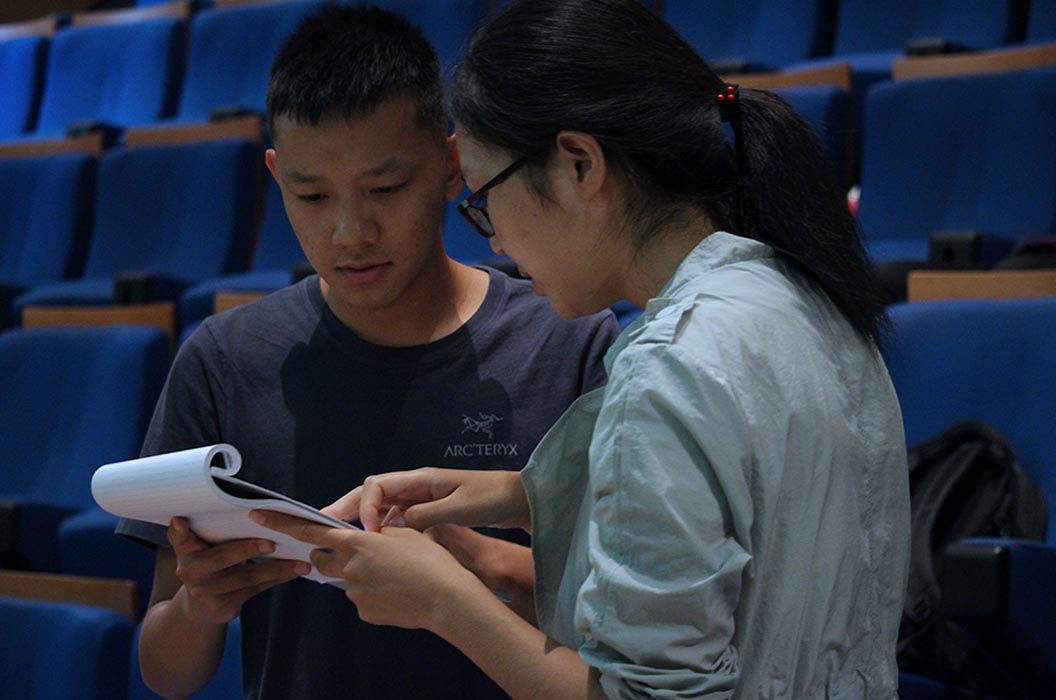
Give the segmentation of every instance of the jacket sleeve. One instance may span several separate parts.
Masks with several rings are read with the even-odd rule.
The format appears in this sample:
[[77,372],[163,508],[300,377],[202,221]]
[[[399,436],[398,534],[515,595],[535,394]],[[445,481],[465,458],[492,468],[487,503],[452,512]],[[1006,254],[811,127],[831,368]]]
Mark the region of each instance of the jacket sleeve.
[[735,616],[750,555],[747,542],[752,508],[747,477],[750,457],[736,401],[720,380],[709,377],[671,346],[660,344],[624,351],[613,368],[608,397],[598,420],[590,452],[592,504],[589,532],[590,573],[580,591],[576,609],[576,627],[587,640],[580,652],[586,662],[600,670],[602,688],[608,698],[728,698],[736,687],[740,663],[734,646]]

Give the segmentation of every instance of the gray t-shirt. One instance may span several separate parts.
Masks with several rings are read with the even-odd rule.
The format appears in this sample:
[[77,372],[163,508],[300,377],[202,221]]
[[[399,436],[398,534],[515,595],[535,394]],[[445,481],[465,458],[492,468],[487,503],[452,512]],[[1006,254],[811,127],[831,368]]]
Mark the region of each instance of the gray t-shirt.
[[[233,444],[244,457],[239,477],[317,507],[333,502],[371,474],[427,466],[475,469],[520,469],[545,432],[576,397],[604,383],[603,355],[619,330],[611,312],[574,320],[561,319],[526,284],[489,269],[490,287],[481,308],[460,330],[438,341],[417,347],[392,348],[369,344],[340,322],[324,302],[316,276],[248,305],[208,319],[180,349],[154,415],[142,451],[144,456],[222,442]],[[458,651],[431,633],[365,624],[339,589],[299,579],[256,596],[242,608],[244,696],[256,699],[498,698],[504,695]],[[117,532],[142,541],[167,546],[164,527],[124,520]]]

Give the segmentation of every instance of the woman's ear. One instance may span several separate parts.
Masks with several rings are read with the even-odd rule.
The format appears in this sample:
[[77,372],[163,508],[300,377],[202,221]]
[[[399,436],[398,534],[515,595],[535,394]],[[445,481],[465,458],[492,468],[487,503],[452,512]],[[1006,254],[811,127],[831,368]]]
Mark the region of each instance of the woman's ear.
[[607,164],[604,151],[594,136],[580,132],[562,131],[555,137],[555,152],[553,161],[567,184],[573,186],[584,200],[590,200],[601,191],[608,177]]

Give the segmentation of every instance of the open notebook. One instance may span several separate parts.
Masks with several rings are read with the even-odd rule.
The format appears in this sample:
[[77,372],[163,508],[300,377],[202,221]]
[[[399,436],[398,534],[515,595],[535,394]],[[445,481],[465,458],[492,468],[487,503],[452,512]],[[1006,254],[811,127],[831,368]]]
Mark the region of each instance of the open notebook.
[[[241,456],[236,448],[227,443],[102,465],[93,475],[91,488],[94,499],[104,510],[119,516],[168,526],[173,516],[187,516],[191,529],[210,544],[246,538],[265,538],[277,544],[271,558],[308,561],[312,546],[249,521],[248,514],[251,509],[275,510],[336,528],[357,529],[353,525],[327,515],[312,507],[275,492],[234,477],[241,467]],[[344,588],[344,580],[324,576],[314,567],[304,578]]]

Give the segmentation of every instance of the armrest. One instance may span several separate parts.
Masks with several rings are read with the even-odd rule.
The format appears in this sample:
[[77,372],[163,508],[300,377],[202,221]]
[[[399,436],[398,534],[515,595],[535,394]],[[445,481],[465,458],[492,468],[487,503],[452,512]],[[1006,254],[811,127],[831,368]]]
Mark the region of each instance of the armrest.
[[61,522],[76,512],[76,508],[46,503],[5,500],[0,503],[0,567],[45,571],[56,570],[58,566],[57,531]]
[[209,122],[220,122],[248,116],[261,116],[261,113],[255,109],[239,105],[226,105],[214,109],[209,112]]
[[907,43],[905,49],[906,54],[910,56],[927,56],[969,52],[971,48],[962,44],[949,40],[943,37],[932,36],[930,37],[919,37],[911,38]]
[[18,525],[20,512],[19,503],[10,501],[0,501],[0,569],[16,566],[18,535]]
[[757,63],[753,63],[744,57],[719,57],[709,59],[708,64],[719,76],[737,75],[747,73],[754,73],[773,70],[772,67]]
[[975,539],[962,541],[948,546],[943,553],[940,586],[942,593],[941,605],[943,614],[951,619],[989,625],[1005,623],[1008,614],[1011,556],[1006,540]]
[[974,230],[957,230],[953,231],[939,231],[932,234],[929,240],[929,262],[935,266],[956,269],[977,269],[990,267],[1010,253],[1014,244],[1013,240],[991,233]]
[[61,574],[18,571],[0,571],[0,596],[32,600],[66,602],[105,608],[123,614],[135,623],[140,619],[137,604],[138,594],[135,581],[123,579],[73,576]]
[[143,271],[120,272],[115,278],[114,289],[114,303],[120,305],[142,304],[159,301],[175,301],[190,283],[185,280],[162,274]]
[[1043,681],[1049,689],[1056,689],[1056,600],[1051,587],[1056,575],[1056,547],[1042,542],[993,538],[974,538],[952,545],[944,552],[941,582],[943,593],[943,611],[952,618],[959,618],[970,624],[982,624],[992,629],[1000,629],[1005,641]]
[[102,141],[102,148],[105,150],[117,145],[123,133],[123,128],[114,124],[98,121],[80,121],[69,124],[66,131],[67,138],[79,138],[91,134],[100,134]]
[[0,330],[11,324],[13,320],[10,316],[12,301],[20,294],[25,291],[25,288],[0,282]]

